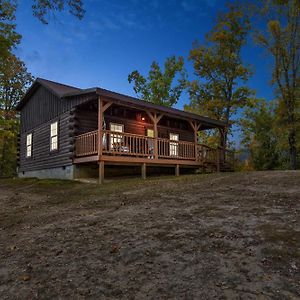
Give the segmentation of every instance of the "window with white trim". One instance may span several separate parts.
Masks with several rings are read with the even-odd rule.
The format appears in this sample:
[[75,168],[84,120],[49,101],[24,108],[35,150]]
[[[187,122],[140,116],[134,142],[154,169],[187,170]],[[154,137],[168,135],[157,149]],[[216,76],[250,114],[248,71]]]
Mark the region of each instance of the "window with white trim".
[[32,155],[32,133],[28,134],[27,133],[26,140],[26,157],[31,157]]
[[[122,146],[123,139],[123,135],[118,134],[114,133],[111,133],[110,138],[110,147],[111,149],[116,150]],[[124,125],[122,124],[110,123],[110,131],[114,132],[118,132],[123,133],[124,131]]]
[[50,125],[50,151],[53,151],[58,149],[58,122],[56,121]]
[[170,156],[178,156],[179,152],[178,154],[179,143],[178,145],[179,138],[179,135],[178,134],[170,133]]

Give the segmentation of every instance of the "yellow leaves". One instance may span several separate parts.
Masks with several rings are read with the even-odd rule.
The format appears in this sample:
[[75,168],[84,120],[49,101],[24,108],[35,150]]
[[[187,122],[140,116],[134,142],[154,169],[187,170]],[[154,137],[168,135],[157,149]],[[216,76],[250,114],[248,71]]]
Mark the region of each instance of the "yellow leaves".
[[270,20],[268,23],[268,29],[273,36],[279,36],[281,33],[281,29],[280,22],[277,20]]
[[227,39],[227,34],[224,32],[218,32],[213,35],[213,36],[215,40],[217,40],[221,41]]

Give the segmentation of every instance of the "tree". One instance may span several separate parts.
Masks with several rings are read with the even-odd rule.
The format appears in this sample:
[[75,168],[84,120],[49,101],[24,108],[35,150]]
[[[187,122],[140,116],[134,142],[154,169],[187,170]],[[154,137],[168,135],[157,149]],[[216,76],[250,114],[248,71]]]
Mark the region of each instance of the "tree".
[[[9,55],[14,48],[20,43],[21,37],[16,31],[15,16],[18,0],[0,0],[0,58]],[[85,11],[83,8],[83,2],[80,0],[33,0],[32,8],[33,14],[36,17],[44,24],[48,24],[48,19],[51,13],[60,12],[67,8],[69,9],[69,13],[80,19],[82,19],[84,15]]]
[[14,23],[15,19],[15,15],[16,5],[12,3],[8,0],[0,0],[0,58],[5,57],[7,57],[20,41],[21,37],[15,30],[16,28],[16,24]]
[[34,0],[34,4],[32,6],[33,11],[33,15],[39,19],[42,23],[47,24],[48,24],[47,16],[48,17],[50,12],[54,12],[58,11],[59,12],[63,11],[67,6],[69,9],[69,13],[79,19],[82,19],[84,15],[85,11],[83,8],[83,4],[82,0]]
[[177,58],[173,56],[169,58],[168,57],[164,65],[164,70],[163,72],[158,64],[155,60],[152,64],[147,79],[143,76],[137,71],[133,71],[128,77],[129,83],[134,83],[134,90],[137,95],[143,100],[170,107],[176,104],[184,88],[186,83],[184,65],[184,61],[182,57]]
[[300,121],[299,115],[300,101],[300,4],[299,0],[273,0],[267,1],[261,12],[267,19],[267,30],[256,35],[257,42],[264,47],[272,56],[274,60],[274,64],[272,78],[272,83],[276,86],[280,101],[280,113],[282,124],[287,128],[287,137],[289,146],[290,168],[297,169],[297,127]]
[[254,106],[245,110],[241,119],[242,131],[242,143],[246,148],[250,156],[250,161],[253,165],[254,169],[259,170],[271,170],[282,166],[281,157],[281,151],[279,151],[278,142],[278,136],[276,132],[277,123],[276,116],[276,108],[274,103],[269,103],[264,100],[256,100]]
[[0,129],[0,176],[9,176],[14,174],[16,169],[17,138],[18,135],[19,121],[17,117],[16,106],[24,95],[28,87],[33,82],[33,78],[26,68],[24,63],[15,56],[11,55],[0,61]]
[[[250,69],[243,65],[241,57],[241,49],[245,44],[250,25],[248,17],[238,8],[233,6],[229,6],[229,11],[220,15],[212,31],[206,37],[206,45],[194,44],[194,48],[190,52],[189,59],[193,62],[194,72],[197,78],[189,83],[190,104],[185,106],[185,110],[204,115],[220,120],[224,121],[230,125],[238,110],[248,105],[249,99],[253,92],[245,86],[240,85],[247,81],[250,75]],[[224,134],[224,142],[227,143],[228,137],[227,129]]]
[[[17,104],[21,99],[33,79],[31,75],[27,70],[25,64],[13,54],[14,48],[20,43],[21,37],[16,31],[15,16],[17,5],[17,1],[13,0],[0,0],[0,130],[0,176],[7,176],[15,174],[16,166],[17,140],[19,120],[15,108]],[[32,7],[33,14],[44,24],[48,24],[48,20],[50,13],[60,12],[68,7],[70,13],[80,19],[84,16],[84,12],[82,0],[34,0]]]

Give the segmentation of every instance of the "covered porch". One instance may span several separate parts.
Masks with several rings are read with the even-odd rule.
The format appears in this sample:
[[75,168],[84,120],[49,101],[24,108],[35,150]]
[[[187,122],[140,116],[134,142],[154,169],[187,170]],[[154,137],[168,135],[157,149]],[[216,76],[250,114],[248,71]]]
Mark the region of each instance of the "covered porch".
[[[175,174],[179,175],[180,166],[188,166],[196,168],[209,169],[213,171],[232,170],[234,161],[233,152],[225,149],[222,134],[225,128],[224,124],[209,124],[210,119],[206,118],[206,122],[179,115],[184,112],[168,108],[154,109],[145,102],[135,103],[121,103],[112,99],[98,98],[77,108],[74,114],[75,124],[74,129],[75,139],[74,164],[81,164],[95,162],[99,163],[99,181],[102,182],[104,177],[104,164],[124,164],[133,165],[140,164],[142,177],[146,178],[146,165],[166,165],[175,167]],[[198,142],[198,131],[217,128],[221,131],[219,147],[213,148]],[[175,114],[169,110],[174,110]]]

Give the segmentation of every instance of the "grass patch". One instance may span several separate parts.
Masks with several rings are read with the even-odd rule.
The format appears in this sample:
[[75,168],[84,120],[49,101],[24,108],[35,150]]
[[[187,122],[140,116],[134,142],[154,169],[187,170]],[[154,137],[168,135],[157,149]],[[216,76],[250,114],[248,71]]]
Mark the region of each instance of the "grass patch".
[[12,186],[25,186],[29,185],[44,186],[62,186],[78,184],[79,182],[69,180],[49,179],[28,178],[21,178],[13,177],[15,178],[10,178],[0,179],[0,187],[1,185]]

